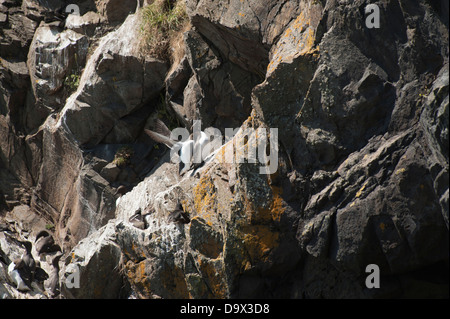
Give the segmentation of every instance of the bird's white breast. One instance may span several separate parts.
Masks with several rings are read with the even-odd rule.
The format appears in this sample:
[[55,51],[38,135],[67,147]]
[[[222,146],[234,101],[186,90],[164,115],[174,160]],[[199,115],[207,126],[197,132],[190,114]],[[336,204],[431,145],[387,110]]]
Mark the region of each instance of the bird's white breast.
[[14,270],[15,264],[16,263],[12,262],[11,263],[8,267],[8,274],[15,285],[16,285],[17,289],[23,291],[30,290],[21,277],[19,273],[15,268]]
[[180,156],[181,162],[186,163],[184,164],[189,164],[191,159],[194,142],[193,140],[189,140],[185,142],[184,142],[181,148],[181,152]]

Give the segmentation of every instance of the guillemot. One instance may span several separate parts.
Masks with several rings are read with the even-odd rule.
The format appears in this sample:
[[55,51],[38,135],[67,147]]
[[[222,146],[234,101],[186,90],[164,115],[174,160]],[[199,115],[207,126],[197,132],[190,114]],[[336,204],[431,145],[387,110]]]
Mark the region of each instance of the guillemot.
[[59,272],[60,270],[59,265],[59,261],[62,256],[63,255],[59,253],[53,257],[52,262],[52,269],[48,278],[44,283],[44,286],[50,297],[54,297],[58,295],[59,293]]
[[169,215],[169,221],[172,222],[182,224],[187,224],[191,221],[190,220],[189,214],[184,211],[182,204],[178,202],[178,203],[174,211],[172,211]]
[[20,291],[28,291],[32,290],[31,285],[31,273],[30,268],[26,267],[25,262],[20,258],[16,258],[8,267],[8,274],[10,278],[15,285],[16,289]]
[[35,241],[35,246],[36,252],[40,255],[44,253],[50,253],[58,251],[62,251],[59,245],[55,244],[54,238],[45,230],[41,230],[36,236]]
[[135,213],[129,218],[129,222],[135,227],[144,230],[147,228],[146,221],[144,218],[144,217],[141,212],[141,211],[140,207],[139,209],[135,211]]
[[30,277],[32,282],[33,281],[36,268],[36,263],[32,255],[32,243],[28,241],[19,241],[25,248],[26,252],[22,255],[21,260],[23,261],[24,265],[24,269],[29,270],[31,277]]

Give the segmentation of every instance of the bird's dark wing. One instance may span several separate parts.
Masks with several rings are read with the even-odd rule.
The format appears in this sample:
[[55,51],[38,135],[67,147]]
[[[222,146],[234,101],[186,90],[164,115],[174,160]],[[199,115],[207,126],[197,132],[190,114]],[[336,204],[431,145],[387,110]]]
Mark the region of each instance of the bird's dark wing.
[[167,137],[170,137],[171,133],[171,132],[167,126],[159,119],[156,119],[155,122],[155,131],[160,134]]
[[188,224],[190,222],[190,218],[188,213],[184,212],[182,212],[181,215],[183,219],[182,222]]
[[59,252],[57,251],[62,252],[61,248],[58,244],[54,244],[50,246],[47,250],[48,253]]
[[6,254],[6,253],[3,252],[0,246],[0,262],[2,262],[6,265],[9,265],[10,261]]
[[43,230],[41,231],[36,235],[35,241],[36,243],[38,239],[42,237],[46,237],[51,235],[45,230]]
[[37,267],[35,271],[35,278],[37,281],[42,283],[43,282],[47,279],[49,278],[49,276],[46,271],[41,268],[42,267]]
[[171,148],[175,145],[175,141],[172,140],[168,137],[153,131],[145,129],[145,133],[148,135],[156,142],[165,144],[167,147]]
[[56,267],[58,267],[58,263],[60,259],[62,256],[62,254],[57,254],[52,260],[52,265]]
[[31,289],[32,289],[31,285],[32,279],[32,274],[29,268],[30,267],[25,266],[23,267],[17,269],[17,270],[20,276],[26,285]]

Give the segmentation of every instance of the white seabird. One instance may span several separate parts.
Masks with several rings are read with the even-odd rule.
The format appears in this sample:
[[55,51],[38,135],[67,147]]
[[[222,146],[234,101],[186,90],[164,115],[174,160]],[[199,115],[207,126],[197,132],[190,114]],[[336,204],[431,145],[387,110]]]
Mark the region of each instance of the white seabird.
[[[158,119],[155,123],[155,131],[144,129],[145,133],[151,137],[155,141],[166,145],[169,149],[176,150],[180,158],[180,163],[179,174],[182,175],[191,168],[192,164],[196,167],[200,166],[203,162],[202,152],[204,148],[209,142],[208,136],[202,131],[190,135],[189,139],[185,141],[179,141],[171,139],[171,132],[163,122]],[[183,162],[184,168],[180,167]]]

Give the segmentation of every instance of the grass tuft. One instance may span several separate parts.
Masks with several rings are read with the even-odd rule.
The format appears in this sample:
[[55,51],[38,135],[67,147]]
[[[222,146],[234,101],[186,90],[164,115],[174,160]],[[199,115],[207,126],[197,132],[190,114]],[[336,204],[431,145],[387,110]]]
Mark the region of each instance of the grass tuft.
[[134,151],[132,147],[128,146],[124,146],[120,148],[119,148],[115,155],[115,158],[113,162],[115,164],[119,167],[122,167],[130,164],[131,160],[131,158],[134,154]]
[[173,64],[180,54],[178,51],[182,48],[179,44],[182,32],[187,28],[189,21],[185,8],[184,1],[164,0],[157,0],[142,9],[142,22],[141,31],[143,35],[143,50],[148,54],[169,62]]

